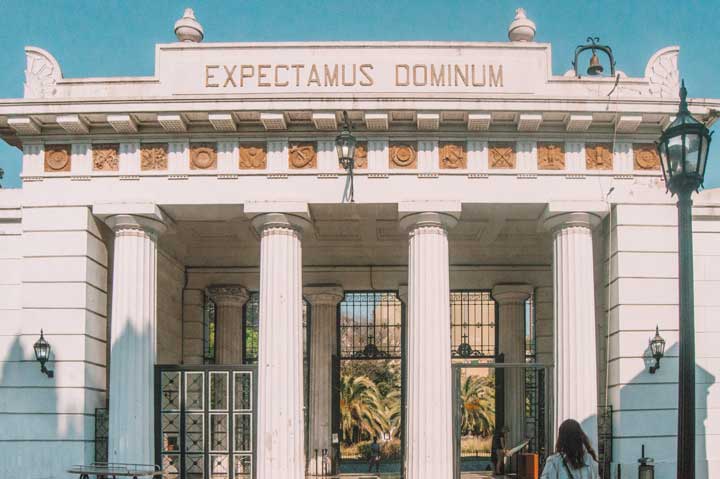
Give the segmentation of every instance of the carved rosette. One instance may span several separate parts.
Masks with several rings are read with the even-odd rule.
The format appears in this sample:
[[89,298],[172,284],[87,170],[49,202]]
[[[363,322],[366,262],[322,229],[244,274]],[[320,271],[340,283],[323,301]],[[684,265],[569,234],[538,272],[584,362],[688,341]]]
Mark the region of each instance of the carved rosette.
[[217,169],[217,145],[214,143],[194,143],[190,145],[190,169]]
[[70,145],[45,145],[44,168],[44,172],[69,172],[71,169],[71,164]]
[[416,144],[402,142],[404,143],[391,143],[389,148],[390,152],[390,161],[389,166],[393,169],[413,169],[417,168],[417,148]]
[[561,170],[565,169],[565,150],[564,143],[560,142],[556,143],[550,142],[539,142],[537,146],[538,165],[538,169],[543,170]]
[[660,170],[660,157],[654,145],[650,144],[633,144],[634,168],[636,170]]
[[93,171],[118,171],[119,167],[119,144],[95,144],[92,146],[93,166]]
[[440,152],[439,165],[440,169],[467,169],[467,154],[464,142],[441,142],[439,145]]
[[164,143],[158,143],[152,144],[148,143],[141,146],[141,170],[145,171],[150,170],[166,170],[168,167],[168,145]]
[[316,146],[314,142],[290,142],[289,157],[289,167],[292,169],[312,169],[317,168],[317,157]]
[[240,144],[239,149],[239,158],[240,156],[239,165],[240,169],[265,169],[267,166],[267,155],[265,143],[255,143],[253,144]]
[[368,167],[368,158],[367,160],[368,153],[368,149],[367,142],[357,142],[354,155],[354,167],[357,169],[364,169]]
[[516,158],[515,143],[489,143],[489,167],[492,169],[516,169]]
[[588,143],[585,145],[586,157],[586,169],[591,170],[612,170],[613,164],[612,146],[610,144],[600,143]]

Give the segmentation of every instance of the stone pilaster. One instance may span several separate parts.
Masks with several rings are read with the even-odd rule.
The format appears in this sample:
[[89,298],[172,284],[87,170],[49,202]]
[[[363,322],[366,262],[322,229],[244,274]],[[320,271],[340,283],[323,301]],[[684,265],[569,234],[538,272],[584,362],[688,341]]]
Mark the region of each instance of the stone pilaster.
[[409,233],[409,264],[407,310],[407,423],[406,470],[408,479],[451,479],[453,470],[453,445],[451,392],[449,269],[447,229],[455,225],[458,220],[452,215],[439,213],[414,213],[402,219],[401,224]]
[[565,419],[575,419],[580,423],[593,444],[597,445],[597,365],[595,311],[595,287],[594,282],[592,228],[601,221],[598,215],[580,212],[551,215],[545,222],[545,227],[551,230],[553,235],[554,319],[554,434]]
[[[318,285],[304,287],[304,296],[310,304],[312,313],[311,317],[309,355],[309,416],[307,462],[307,471],[310,476],[323,472],[322,453],[323,449],[327,449],[329,460],[326,467],[326,475],[331,475],[334,469],[332,450],[332,401],[333,369],[332,358],[336,354],[337,338],[337,306],[344,296],[343,289],[337,285]],[[318,453],[318,463],[316,464],[316,449]]]
[[156,218],[137,215],[110,215],[105,220],[115,233],[114,246],[112,296],[109,411],[109,462],[118,462],[151,464],[155,462],[154,451],[154,368],[156,360],[157,258],[157,238],[165,229],[165,225]]
[[297,216],[274,213],[265,213],[253,218],[253,225],[261,238],[260,267],[260,317],[258,379],[257,477],[265,479],[302,479],[305,473],[304,448],[303,381],[303,320],[301,227],[307,221]]
[[215,364],[239,364],[243,363],[242,352],[243,339],[242,320],[243,307],[250,296],[245,287],[238,285],[213,285],[208,288],[208,294],[215,303],[216,320],[215,327]]
[[[492,295],[499,307],[499,352],[504,354],[505,363],[517,364],[525,362],[525,303],[532,293],[532,287],[524,284],[495,285],[492,291]],[[513,447],[525,439],[524,420],[525,400],[525,373],[524,369],[512,367],[504,368],[504,404],[505,420],[504,425],[509,429],[506,437],[507,445]]]

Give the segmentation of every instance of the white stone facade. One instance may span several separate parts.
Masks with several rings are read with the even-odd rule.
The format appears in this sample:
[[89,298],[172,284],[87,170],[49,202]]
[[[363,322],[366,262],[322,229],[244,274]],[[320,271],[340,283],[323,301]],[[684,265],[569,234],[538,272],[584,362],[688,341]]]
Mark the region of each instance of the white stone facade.
[[[328,323],[342,291],[399,290],[407,285],[408,339],[406,471],[409,479],[451,479],[452,470],[448,293],[456,289],[494,290],[508,335],[499,341],[514,363],[519,360],[520,302],[532,293],[536,317],[537,361],[553,370],[551,402],[555,423],[569,416],[582,421],[596,441],[597,405],[613,406],[613,475],[620,464],[623,478],[634,477],[642,443],[656,462],[657,478],[674,477],[677,394],[677,259],[676,209],[647,150],[677,109],[677,47],[663,49],[650,59],[643,78],[591,78],[551,74],[550,45],[532,42],[480,43],[305,43],[301,44],[164,44],[156,48],[156,71],[150,77],[67,79],[50,53],[28,46],[25,99],[0,100],[0,136],[23,149],[22,189],[0,191],[0,474],[9,477],[21,468],[29,478],[66,477],[67,466],[94,460],[94,409],[110,405],[112,458],[133,462],[153,462],[152,369],[157,364],[202,364],[204,296],[219,297],[219,331],[238,332],[237,320],[249,291],[260,291],[258,442],[258,478],[302,478],[311,459],[304,449],[303,395],[311,387],[310,413],[329,408],[328,372],[335,331]],[[720,312],[720,192],[712,189],[696,196],[694,211],[697,371],[698,477],[720,476],[720,403],[717,317]],[[337,164],[333,141],[345,109],[366,152],[355,172],[355,203],[347,203],[348,176]],[[315,331],[309,385],[302,384],[302,292],[317,308],[332,341]],[[648,373],[646,349],[657,324],[669,344],[657,374]],[[41,375],[31,348],[41,329],[52,346],[53,379]],[[326,418],[312,418],[307,438],[312,449],[328,447],[332,427]],[[704,121],[720,100],[690,100],[690,111]],[[240,358],[231,341],[220,342],[226,364]],[[140,328],[131,342],[122,340],[122,326]],[[518,384],[518,378],[508,373],[505,384]]]

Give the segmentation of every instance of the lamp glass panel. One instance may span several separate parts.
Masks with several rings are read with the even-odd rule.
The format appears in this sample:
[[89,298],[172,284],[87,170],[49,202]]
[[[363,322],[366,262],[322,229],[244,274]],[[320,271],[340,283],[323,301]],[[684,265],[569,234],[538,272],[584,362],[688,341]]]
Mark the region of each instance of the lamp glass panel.
[[683,163],[684,159],[683,135],[679,135],[669,138],[667,142],[668,158],[668,176],[672,177],[678,174],[682,174]]
[[704,177],[707,161],[709,142],[709,138],[703,135],[701,138],[701,144],[699,152],[699,162],[698,175],[702,178]]
[[695,133],[689,133],[685,135],[685,148],[686,152],[685,157],[685,173],[694,174],[698,172],[698,161],[701,148],[701,142],[700,135]]
[[34,348],[37,361],[38,359],[43,361],[47,360],[49,356],[50,346],[46,341],[39,341],[35,343]]

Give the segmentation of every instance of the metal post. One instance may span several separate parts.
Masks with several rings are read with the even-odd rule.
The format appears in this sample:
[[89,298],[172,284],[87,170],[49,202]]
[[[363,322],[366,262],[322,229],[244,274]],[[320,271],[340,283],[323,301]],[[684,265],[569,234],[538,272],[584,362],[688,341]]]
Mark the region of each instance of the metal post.
[[677,479],[695,479],[695,396],[694,289],[692,231],[692,189],[687,188],[678,192],[678,230],[679,262],[679,370],[677,475]]

